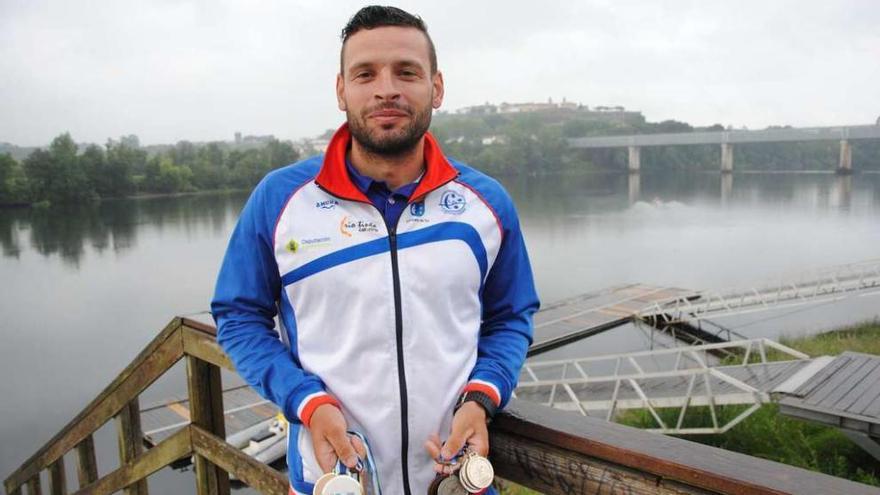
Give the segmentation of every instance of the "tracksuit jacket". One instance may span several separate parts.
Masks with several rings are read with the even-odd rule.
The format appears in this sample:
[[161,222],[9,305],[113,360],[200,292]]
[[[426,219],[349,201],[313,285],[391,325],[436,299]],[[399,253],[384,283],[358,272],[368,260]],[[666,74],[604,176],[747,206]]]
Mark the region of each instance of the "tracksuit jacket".
[[[425,170],[396,226],[387,227],[380,212],[352,182],[344,164],[351,137],[346,124],[333,137],[325,154],[270,172],[257,186],[244,207],[229,244],[218,279],[212,310],[218,329],[218,340],[242,377],[263,396],[279,406],[289,421],[288,462],[292,492],[309,494],[320,473],[307,428],[312,414],[320,404],[333,403],[340,407],[350,428],[362,432],[371,445],[384,495],[424,493],[433,477],[432,460],[422,446],[431,433],[449,435],[454,404],[464,390],[480,390],[503,408],[512,393],[532,337],[532,316],[539,304],[517,216],[510,197],[498,182],[467,166],[445,157],[433,137],[426,133],[424,143]],[[277,314],[281,332],[274,330]]]

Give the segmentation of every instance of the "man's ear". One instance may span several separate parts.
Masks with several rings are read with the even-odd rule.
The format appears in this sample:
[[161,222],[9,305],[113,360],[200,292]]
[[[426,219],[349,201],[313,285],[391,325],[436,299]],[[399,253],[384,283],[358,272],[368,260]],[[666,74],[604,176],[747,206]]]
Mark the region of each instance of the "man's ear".
[[434,109],[438,109],[441,105],[443,100],[444,94],[444,84],[443,77],[442,73],[438,71],[432,76],[433,94],[432,105]]
[[337,74],[336,81],[336,95],[337,99],[338,107],[341,111],[346,111],[347,108],[344,97],[344,79],[341,73]]

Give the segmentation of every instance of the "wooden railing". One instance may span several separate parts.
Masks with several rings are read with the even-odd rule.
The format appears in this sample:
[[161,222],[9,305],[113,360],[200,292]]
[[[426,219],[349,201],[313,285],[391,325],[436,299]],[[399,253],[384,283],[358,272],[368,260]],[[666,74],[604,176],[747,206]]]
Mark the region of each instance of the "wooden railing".
[[[78,488],[75,494],[110,494],[121,490],[130,495],[147,495],[147,477],[181,458],[194,456],[197,495],[229,495],[229,473],[263,494],[286,495],[288,490],[287,476],[249,457],[225,441],[220,367],[233,369],[229,360],[216,343],[215,328],[186,318],[175,318],[96,399],[4,481],[7,495],[20,495],[25,486],[29,495],[42,494],[41,471],[48,470],[49,494],[69,494],[63,461],[65,453],[76,451]],[[570,495],[583,493],[596,494],[880,494],[876,488],[784,465],[520,401],[513,401],[491,426],[492,461],[498,476],[548,494]],[[144,452],[137,397],[153,382],[184,357],[186,361],[191,423],[150,449]],[[120,451],[120,467],[99,479],[93,437],[96,430],[115,417]]]
[[[212,327],[189,319],[175,318],[85,409],[10,476],[4,482],[7,495],[21,494],[24,485],[29,495],[42,494],[40,475],[43,470],[49,469],[49,493],[56,495],[68,493],[63,460],[66,453],[76,449],[78,489],[74,494],[108,494],[123,490],[128,495],[144,495],[148,493],[147,476],[179,459],[193,456],[196,478],[196,492],[200,495],[223,495],[229,493],[229,473],[262,493],[277,495],[288,495],[288,483],[285,475],[253,459],[226,442],[222,400],[220,367],[232,370],[232,364],[216,343],[216,330]],[[191,423],[144,453],[138,398],[141,392],[184,357],[186,361]],[[120,467],[99,479],[92,434],[115,416],[119,441]]]

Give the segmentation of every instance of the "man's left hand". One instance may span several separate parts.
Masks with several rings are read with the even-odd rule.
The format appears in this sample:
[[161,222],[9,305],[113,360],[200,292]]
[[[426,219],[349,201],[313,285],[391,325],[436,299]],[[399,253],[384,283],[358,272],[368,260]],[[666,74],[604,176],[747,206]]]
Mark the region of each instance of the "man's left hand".
[[438,435],[432,435],[424,444],[427,451],[435,462],[434,470],[438,473],[451,474],[458,467],[436,461],[449,461],[467,444],[476,453],[482,456],[487,456],[489,451],[489,444],[485,410],[478,403],[470,401],[463,404],[455,414],[452,424],[451,433],[445,444],[441,443]]

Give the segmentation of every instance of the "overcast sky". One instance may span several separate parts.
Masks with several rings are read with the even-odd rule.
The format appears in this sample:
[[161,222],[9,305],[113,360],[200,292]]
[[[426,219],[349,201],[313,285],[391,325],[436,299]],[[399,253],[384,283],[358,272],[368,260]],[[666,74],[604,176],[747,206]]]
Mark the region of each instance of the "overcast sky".
[[[555,101],[564,98],[589,105],[620,105],[643,112],[649,121],[676,119],[699,125],[719,124],[757,128],[772,125],[812,126],[873,123],[880,115],[880,4],[877,0],[645,1],[506,1],[448,0],[429,2],[403,1],[395,4],[424,18],[434,39],[447,87],[443,108],[449,110],[485,102]],[[339,124],[345,116],[336,109],[333,87],[338,66],[339,30],[364,2],[336,1],[230,1],[121,0],[78,1],[0,0],[0,140],[21,145],[42,145],[66,130],[78,141],[102,142],[122,134],[137,134],[145,144],[230,139],[235,131],[289,138],[310,137]]]

